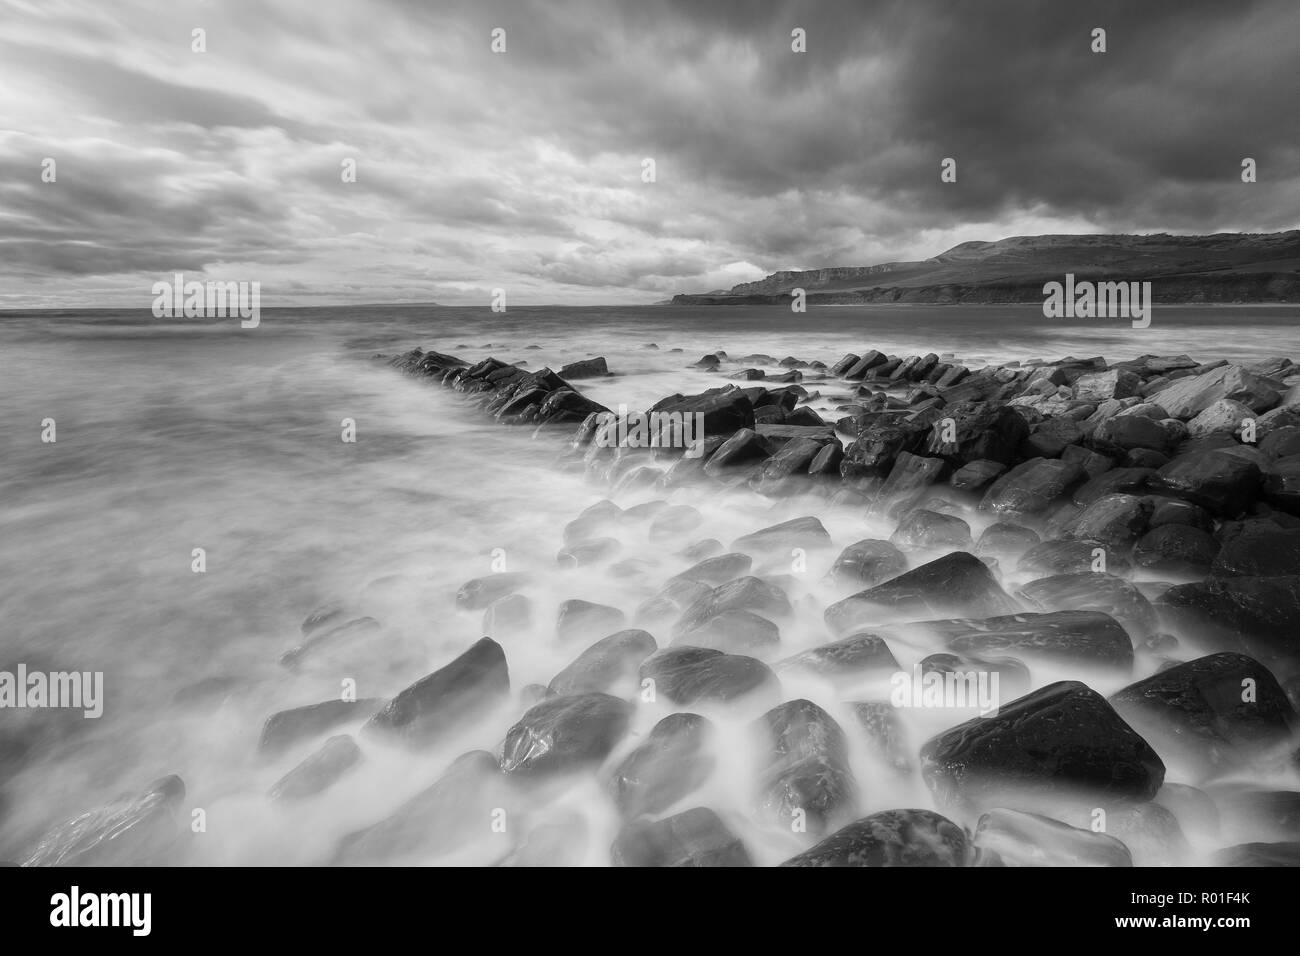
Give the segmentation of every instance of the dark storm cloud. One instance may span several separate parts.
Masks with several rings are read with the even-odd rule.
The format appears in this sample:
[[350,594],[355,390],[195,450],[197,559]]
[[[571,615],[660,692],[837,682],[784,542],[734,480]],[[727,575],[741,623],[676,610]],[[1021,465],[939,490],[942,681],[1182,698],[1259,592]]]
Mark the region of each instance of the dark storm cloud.
[[[77,277],[136,290],[167,269],[232,270],[299,295],[410,299],[435,288],[439,299],[476,301],[493,286],[519,289],[513,301],[638,300],[754,279],[769,271],[926,257],[967,239],[1056,231],[1249,231],[1294,228],[1300,220],[1300,121],[1293,106],[1300,5],[1286,0],[1082,2],[916,0],[544,2],[540,0],[393,0],[363,7],[288,0],[268,8],[243,0],[183,9],[125,0],[109,15],[91,1],[13,14],[0,53],[0,271],[11,277],[9,300],[56,295]],[[58,186],[39,182],[37,164],[48,155],[60,160]],[[196,21],[209,28],[209,51],[193,54],[188,39]],[[1245,187],[1238,176],[1243,156],[1257,159],[1261,181]],[[939,182],[944,157],[957,159],[958,183]],[[490,30],[507,30],[508,53],[490,52]],[[790,31],[806,29],[808,53],[792,53]],[[1090,51],[1092,28],[1107,30],[1107,53]],[[339,162],[356,161],[357,182],[341,184]],[[641,182],[641,161],[655,159],[657,182]]]

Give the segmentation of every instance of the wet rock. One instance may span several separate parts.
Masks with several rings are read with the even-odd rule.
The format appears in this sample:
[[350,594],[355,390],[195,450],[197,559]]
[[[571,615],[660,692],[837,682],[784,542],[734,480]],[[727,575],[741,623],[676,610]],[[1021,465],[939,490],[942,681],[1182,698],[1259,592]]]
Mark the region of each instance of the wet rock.
[[793,612],[788,598],[781,588],[754,576],[744,576],[714,588],[707,594],[700,597],[686,609],[674,629],[674,633],[679,635],[701,625],[725,611],[746,611],[777,618],[788,616]]
[[981,535],[974,550],[975,555],[982,557],[989,556],[1001,558],[1019,557],[1031,548],[1040,543],[1040,536],[1032,529],[1006,522],[998,522],[987,527]]
[[1144,495],[1148,487],[1157,474],[1149,469],[1133,468],[1116,468],[1089,480],[1075,490],[1071,499],[1081,507],[1085,508],[1099,500],[1119,494],[1127,496]]
[[1151,514],[1154,509],[1153,504],[1147,499],[1128,494],[1107,494],[1092,500],[1071,523],[1069,529],[1071,536],[1098,541],[1107,546],[1118,548],[1130,546],[1146,532]]
[[323,627],[316,630],[300,644],[283,653],[278,660],[281,665],[293,669],[314,661],[326,660],[335,655],[353,650],[366,643],[382,630],[378,621],[370,617],[362,617],[336,627]]
[[[941,705],[958,708],[975,708],[983,712],[996,708],[1003,701],[1023,696],[1032,686],[1028,667],[1016,658],[991,656],[984,658],[947,653],[936,653],[923,658],[916,667],[922,676],[919,689],[914,685],[910,692],[910,701],[905,697],[899,706],[922,706],[926,704],[928,694],[934,694]],[[927,687],[929,674],[934,674],[943,679],[943,683]]]
[[1244,420],[1249,419],[1253,421],[1256,417],[1256,413],[1242,403],[1226,399],[1221,399],[1206,407],[1187,423],[1189,437],[1196,438],[1215,433],[1239,434]]
[[1146,741],[1127,725],[1104,698],[1078,681],[1052,683],[1000,708],[996,714],[976,718],[934,737],[921,748],[922,776],[940,804],[965,803],[992,807],[1010,798],[1023,806],[1026,798],[1055,800],[1084,794],[1104,801],[1150,801],[1163,782],[1165,766]]
[[743,428],[738,430],[725,440],[709,457],[707,462],[703,467],[705,474],[715,477],[720,477],[731,470],[747,466],[754,466],[770,457],[775,450],[772,444],[760,436],[752,428]]
[[910,774],[913,770],[912,751],[897,711],[889,702],[880,701],[851,702],[850,709],[858,725],[863,731],[874,754],[892,769],[903,774]]
[[1268,380],[1252,373],[1237,365],[1225,365],[1200,374],[1187,376],[1173,381],[1155,394],[1155,398],[1173,417],[1183,420],[1190,419],[1220,400],[1227,399],[1242,403],[1256,412],[1265,412],[1277,405],[1282,398]]
[[268,717],[263,726],[258,751],[268,756],[280,754],[300,743],[351,722],[367,720],[388,703],[383,698],[366,698],[352,701],[337,699],[277,712]]
[[887,541],[876,539],[864,539],[846,547],[836,559],[828,575],[829,580],[835,584],[862,587],[871,587],[897,576],[907,569],[907,559],[895,545]]
[[106,805],[81,814],[55,826],[45,833],[21,862],[22,866],[68,866],[72,867],[165,865],[178,859],[180,841],[187,832],[182,820],[185,785],[179,776],[170,775],[154,781],[138,794],[122,797]]
[[763,555],[780,552],[787,558],[794,547],[810,550],[820,549],[830,545],[830,536],[818,518],[807,516],[789,520],[760,530],[736,539],[731,546],[731,550]]
[[1300,575],[1268,577],[1212,578],[1203,582],[1175,586],[1164,592],[1156,603],[1158,607],[1188,627],[1202,632],[1209,639],[1240,647],[1266,660],[1277,658],[1294,661],[1298,648],[1297,636],[1300,632]]
[[1259,450],[1272,459],[1280,459],[1300,455],[1300,428],[1295,425],[1290,425],[1270,431],[1259,443]]
[[886,477],[901,452],[919,452],[929,431],[925,425],[895,419],[870,422],[864,420],[859,423],[855,439],[845,450],[840,468],[842,477],[852,479],[875,476]]
[[469,610],[483,610],[495,600],[513,593],[523,587],[527,582],[527,575],[517,572],[501,572],[474,579],[463,585],[458,591],[456,597],[456,606]]
[[630,723],[633,705],[604,693],[586,693],[547,699],[529,709],[507,733],[500,763],[503,774],[523,779],[538,779],[572,772],[601,763],[624,736]]
[[1118,621],[1131,636],[1140,639],[1155,631],[1158,621],[1155,609],[1136,586],[1114,575],[1094,572],[1077,572],[1038,579],[1027,584],[1016,595],[1032,608],[1048,612],[1074,610],[1103,612]]
[[780,643],[780,634],[778,626],[762,616],[746,610],[731,609],[722,611],[684,629],[673,641],[674,646],[688,646],[713,649],[736,654],[750,654],[761,658],[769,656]]
[[955,471],[951,477],[949,483],[955,489],[972,492],[976,492],[984,490],[1006,470],[1006,465],[986,459],[979,459],[967,463]]
[[972,543],[969,523],[958,517],[917,508],[907,515],[890,538],[891,543],[904,550],[927,550],[950,549],[969,550]]
[[1010,465],[1018,459],[1020,446],[1029,436],[1029,427],[1022,415],[1012,408],[992,405],[984,402],[961,402],[944,408],[944,421],[929,433],[925,446],[925,455],[941,458],[958,468],[975,461],[984,460]]
[[319,750],[314,752],[273,785],[268,795],[271,800],[299,800],[314,796],[326,790],[350,771],[361,760],[362,752],[352,737],[345,734],[330,737]]
[[506,658],[501,646],[490,638],[482,638],[454,660],[404,689],[364,725],[363,732],[387,735],[412,744],[428,744],[481,716],[509,697],[510,684]]
[[813,847],[780,865],[788,867],[959,867],[969,865],[971,848],[963,829],[943,816],[928,810],[904,809],[879,812],[852,823],[829,836]]
[[1130,852],[1123,842],[1110,835],[1072,826],[1046,816],[1011,809],[999,808],[984,814],[979,819],[973,839],[974,847],[982,853],[995,853],[1005,866],[1028,867],[1068,866],[1111,867],[1132,867],[1133,862]]
[[1208,573],[1219,549],[1212,536],[1199,529],[1184,525],[1166,525],[1150,531],[1134,546],[1133,559],[1136,566],[1166,573],[1202,575]]
[[620,628],[625,621],[625,615],[620,609],[579,599],[569,599],[560,604],[557,615],[556,632],[561,641],[590,640],[602,634],[607,634]]
[[1090,442],[1096,449],[1108,454],[1116,455],[1143,449],[1167,455],[1173,451],[1186,435],[1186,429],[1179,423],[1168,420],[1158,420],[1137,414],[1110,418],[1100,422],[1093,432]]
[[706,538],[696,542],[679,552],[681,556],[687,560],[699,562],[711,557],[721,554],[724,550],[723,544],[715,538]]
[[755,724],[762,741],[760,745],[758,806],[761,813],[782,828],[792,827],[796,822],[803,823],[815,838],[853,817],[856,800],[856,784],[849,766],[847,741],[841,728],[831,716],[811,701],[798,699],[780,705],[764,714]]
[[1075,422],[1067,418],[1051,418],[1033,427],[1030,434],[1021,445],[1020,454],[1027,458],[1060,458],[1066,449],[1080,441],[1083,436],[1083,430]]
[[797,476],[806,475],[812,462],[825,446],[825,442],[810,438],[796,438],[783,445],[777,453],[763,463],[758,472],[750,482],[750,487],[762,494],[776,495],[790,490],[788,479]]
[[605,357],[598,357],[578,361],[563,366],[560,370],[559,374],[562,379],[576,379],[598,377],[602,377],[610,374]]
[[533,620],[531,601],[521,594],[511,594],[493,601],[484,612],[482,627],[485,637],[502,638],[519,635],[527,632],[531,629]]
[[872,509],[878,511],[899,502],[906,504],[914,501],[920,492],[938,480],[945,466],[944,460],[937,458],[925,458],[903,451],[898,456],[886,479],[880,488],[877,504]]
[[1076,399],[1082,401],[1098,402],[1107,399],[1122,399],[1135,395],[1141,383],[1140,378],[1132,372],[1121,368],[1113,368],[1105,371],[1093,372],[1079,376],[1074,383],[1074,394]]
[[1277,461],[1263,473],[1261,481],[1261,492],[1263,497],[1270,505],[1290,515],[1300,516],[1300,453]]
[[1256,842],[1232,846],[1216,852],[1213,857],[1211,865],[1219,867],[1300,867],[1300,842],[1278,842],[1274,843]]
[[1042,542],[1030,548],[1022,554],[1017,564],[1017,571],[1049,575],[1089,571],[1119,573],[1129,569],[1130,563],[1120,551],[1104,547],[1100,542],[1084,540],[1055,540]]
[[590,539],[565,547],[557,553],[556,562],[560,567],[573,568],[594,564],[607,560],[619,552],[623,546],[618,539],[606,537]]
[[727,654],[713,649],[692,647],[670,647],[659,651],[642,663],[639,673],[642,682],[652,680],[654,692],[679,705],[688,706],[701,702],[728,702],[752,693],[773,694],[780,688],[775,676],[766,665],[752,657]]
[[694,396],[686,396],[675,402],[658,407],[657,411],[669,414],[676,413],[696,415],[702,415],[703,435],[731,435],[739,429],[754,427],[754,406],[744,390],[733,388],[708,391]]
[[301,633],[304,638],[308,637],[314,632],[327,627],[336,627],[351,619],[352,612],[347,606],[335,603],[320,606],[310,613],[301,624]]
[[658,649],[654,636],[643,630],[629,629],[620,631],[598,641],[587,649],[553,678],[547,689],[548,693],[559,696],[597,692],[606,693],[615,691],[632,679],[641,663]]
[[661,510],[651,522],[649,529],[649,537],[651,541],[664,541],[698,529],[703,521],[703,515],[695,508],[685,505],[672,505]]
[[752,867],[752,861],[742,841],[730,831],[713,810],[702,807],[698,807],[652,823],[636,822],[627,825],[618,835],[611,849],[611,860],[616,867]]
[[641,743],[619,764],[611,779],[611,794],[622,816],[629,818],[660,813],[700,787],[712,773],[717,762],[711,751],[715,727],[707,720],[693,713],[674,713],[660,720]]
[[675,576],[672,580],[686,580],[695,581],[714,586],[718,586],[746,574],[752,566],[752,557],[736,551],[712,557],[708,557]]
[[1233,517],[1243,512],[1259,490],[1261,471],[1255,464],[1237,457],[1217,452],[1202,452],[1178,457],[1160,469],[1151,482],[1152,490],[1188,500],[1220,516]]
[[774,666],[778,673],[793,671],[814,674],[833,679],[853,679],[867,673],[882,671],[897,671],[899,664],[883,637],[870,633],[862,633],[803,651],[779,662]]
[[1211,515],[1203,508],[1190,502],[1166,496],[1153,495],[1148,497],[1154,506],[1149,523],[1151,529],[1167,525],[1187,525],[1210,533],[1214,528],[1214,521]]
[[1040,613],[1025,613],[974,620],[943,621],[947,648],[955,653],[982,658],[1010,653],[1022,657],[1038,657],[1090,666],[1128,670],[1133,662],[1132,642],[1124,629],[1110,614],[1086,610],[1065,610]]
[[985,617],[1014,612],[1017,608],[1015,602],[1004,592],[983,562],[967,552],[954,552],[923,565],[882,584],[857,593],[828,607],[824,616],[833,633],[842,634],[864,626],[889,620],[915,620],[963,615]]
[[348,835],[341,841],[333,862],[338,864],[361,865],[387,863],[448,853],[475,844],[486,847],[500,839],[492,830],[493,810],[504,803],[504,792],[500,772],[493,754],[479,750],[462,755],[431,785],[404,803],[382,821]]
[[1036,458],[1017,465],[993,483],[980,504],[980,509],[1006,515],[1024,515],[1041,513],[1078,483],[1085,474],[1078,465],[1055,459]]
[[1262,529],[1255,533],[1239,534],[1224,543],[1213,562],[1213,573],[1217,576],[1271,576],[1300,574],[1300,529],[1279,529],[1275,531]]
[[1123,688],[1109,699],[1119,713],[1140,732],[1173,751],[1215,765],[1230,763],[1285,740],[1296,723],[1296,714],[1278,682],[1264,665],[1242,654],[1218,653],[1183,663]]

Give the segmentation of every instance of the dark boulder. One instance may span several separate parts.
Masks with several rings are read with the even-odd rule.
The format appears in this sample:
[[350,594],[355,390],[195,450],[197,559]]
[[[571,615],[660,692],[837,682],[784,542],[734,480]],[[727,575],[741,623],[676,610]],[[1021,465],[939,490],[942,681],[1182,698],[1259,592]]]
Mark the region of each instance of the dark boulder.
[[957,803],[989,808],[1011,800],[1054,800],[1079,796],[1106,801],[1149,802],[1163,782],[1165,767],[1155,752],[1115,711],[1104,698],[1079,681],[1064,681],[1050,684],[1004,706],[994,715],[979,717],[944,732],[927,742],[921,749],[922,775],[941,806]]
[[386,735],[417,745],[433,743],[454,729],[465,725],[489,711],[508,697],[510,684],[506,658],[501,646],[489,638],[482,638],[457,658],[403,690],[364,725],[363,732]]
[[908,513],[890,538],[891,543],[904,550],[933,550],[948,549],[969,550],[972,543],[970,527],[966,521],[956,516],[922,509],[917,509]]
[[182,805],[187,790],[180,776],[170,775],[154,781],[138,794],[124,796],[59,824],[44,833],[21,861],[22,866],[56,866],[79,867],[102,866],[142,866],[175,864],[179,860],[182,840],[188,832],[188,815]]
[[345,734],[331,737],[316,751],[307,757],[273,785],[268,794],[270,799],[280,801],[305,799],[323,792],[348,773],[362,758],[361,750],[351,736]]
[[974,848],[982,854],[994,853],[1004,866],[1023,867],[1063,866],[1082,867],[1132,867],[1133,861],[1130,852],[1123,842],[1111,835],[1073,826],[1046,816],[1012,809],[999,808],[981,815],[973,837]]
[[1245,510],[1259,490],[1261,475],[1259,467],[1253,463],[1232,455],[1212,451],[1181,456],[1161,468],[1151,483],[1152,490],[1188,500],[1220,516],[1233,517]]
[[1049,612],[1074,610],[1103,612],[1118,621],[1133,638],[1140,640],[1157,630],[1158,618],[1153,606],[1136,586],[1112,574],[1088,571],[1040,578],[1025,585],[1016,595],[1030,607]]
[[556,633],[561,641],[584,640],[591,640],[602,634],[608,634],[620,628],[625,623],[625,615],[620,609],[579,599],[569,599],[560,604],[557,614]]
[[527,575],[516,572],[501,572],[474,579],[461,586],[456,595],[457,606],[469,610],[482,610],[494,601],[517,591],[527,583]]
[[830,536],[819,519],[811,515],[789,520],[743,536],[732,542],[731,549],[760,555],[778,553],[788,557],[792,548],[812,550],[828,547],[831,541]]
[[781,704],[765,714],[754,723],[760,737],[758,806],[761,814],[781,827],[820,836],[853,817],[856,800],[856,784],[849,766],[847,740],[837,722],[820,707],[808,700],[800,699]]
[[507,733],[499,766],[506,776],[524,779],[539,779],[572,772],[601,764],[623,737],[631,721],[633,704],[604,693],[585,693],[547,699],[531,707]]
[[990,487],[980,504],[981,509],[1004,515],[1028,515],[1042,513],[1054,502],[1073,488],[1084,476],[1082,469],[1076,464],[1054,459],[1037,458],[1019,464],[996,480]]
[[610,787],[615,804],[624,817],[633,818],[643,815],[661,813],[702,785],[712,773],[717,762],[711,751],[714,727],[707,719],[693,713],[674,713],[660,720],[641,743],[619,764],[612,777]]
[[623,867],[746,867],[754,865],[744,844],[710,808],[698,807],[655,822],[632,822],[620,831],[611,849],[612,865]]
[[641,662],[658,649],[654,637],[644,630],[630,629],[614,633],[590,646],[552,679],[547,689],[550,694],[561,696],[596,692],[607,693],[618,689],[635,675]]
[[780,689],[774,673],[760,661],[751,657],[727,654],[713,649],[681,646],[662,649],[642,663],[639,673],[643,688],[647,680],[653,681],[654,692],[679,705],[689,706],[698,702],[727,702],[755,693],[762,695],[774,694]]
[[259,752],[268,755],[277,755],[298,744],[348,723],[367,720],[388,702],[379,698],[351,700],[334,699],[311,705],[280,711],[268,717],[263,726],[259,743]]
[[1118,712],[1138,730],[1164,747],[1214,765],[1231,763],[1258,750],[1285,741],[1296,724],[1296,714],[1278,682],[1265,666],[1244,654],[1218,653],[1183,663],[1130,685],[1109,698]]
[[944,417],[929,431],[924,454],[944,459],[957,468],[974,461],[985,460],[1011,465],[1018,459],[1021,445],[1029,436],[1029,427],[1023,416],[1013,408],[981,402],[961,402],[944,408]]
[[944,622],[948,649],[956,653],[981,658],[1006,654],[1029,658],[1036,657],[1094,667],[1119,669],[1126,672],[1133,664],[1133,648],[1128,634],[1112,616],[1101,612],[1084,610],[1064,610],[1040,613],[1026,613],[975,620]]
[[774,666],[778,673],[793,671],[819,675],[834,680],[842,678],[853,679],[866,673],[898,670],[899,664],[883,637],[870,633],[861,633],[803,651],[779,662]]
[[857,593],[828,607],[824,616],[833,633],[844,634],[863,626],[888,620],[921,620],[929,618],[955,616],[989,617],[1016,611],[1017,605],[1001,588],[986,565],[981,560],[966,552],[955,552],[936,559],[884,583]]
[[341,864],[368,865],[414,860],[446,853],[477,843],[484,847],[501,839],[492,830],[492,813],[504,800],[503,782],[493,754],[479,750],[462,755],[431,785],[404,803],[382,821],[345,837],[341,842],[333,862]]
[[902,809],[878,812],[842,828],[808,850],[782,863],[786,867],[960,867],[970,865],[971,849],[965,831],[950,820],[930,810]]
[[833,584],[859,587],[871,587],[897,576],[907,569],[907,559],[895,545],[887,541],[876,539],[864,539],[846,547],[836,559],[827,577]]

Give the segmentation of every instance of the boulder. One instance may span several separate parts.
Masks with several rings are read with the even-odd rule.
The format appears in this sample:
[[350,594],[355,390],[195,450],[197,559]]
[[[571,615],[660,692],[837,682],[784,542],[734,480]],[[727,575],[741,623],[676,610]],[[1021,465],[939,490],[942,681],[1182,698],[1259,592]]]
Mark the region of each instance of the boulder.
[[970,550],[972,543],[970,525],[964,520],[955,516],[922,509],[917,509],[908,513],[890,538],[890,542],[902,550],[934,550],[947,549]]
[[351,736],[344,734],[331,737],[316,751],[307,757],[273,785],[268,795],[272,801],[289,801],[305,799],[323,792],[348,773],[362,758],[361,750]]
[[263,726],[258,749],[262,754],[270,756],[281,754],[292,747],[346,724],[366,720],[388,702],[380,698],[368,698],[355,700],[332,699],[316,704],[299,707],[277,712],[268,717]]
[[164,865],[178,861],[181,841],[188,832],[188,814],[183,805],[187,789],[179,776],[170,775],[154,781],[138,794],[123,796],[105,805],[78,815],[47,830],[20,861],[20,865],[29,867],[62,866],[72,867]]
[[610,788],[615,804],[625,818],[661,813],[702,785],[712,773],[717,762],[711,752],[714,728],[708,720],[693,713],[674,713],[660,720],[641,743],[619,764],[611,779]]
[[787,558],[794,547],[806,550],[818,550],[829,546],[831,542],[830,535],[817,517],[807,516],[789,520],[743,536],[732,542],[731,550],[762,555],[778,553]]
[[783,867],[960,867],[969,865],[972,850],[964,830],[950,820],[930,810],[903,809],[878,812],[848,825],[827,837],[810,849],[782,863]]
[[931,622],[931,626],[941,625],[946,638],[946,647],[952,652],[977,658],[986,658],[1008,654],[1032,659],[1036,657],[1090,667],[1118,669],[1127,672],[1133,664],[1132,642],[1124,628],[1109,614],[1088,610],[1062,610],[1039,613],[1032,612],[974,620],[961,619],[953,621]]
[[1215,765],[1230,764],[1270,746],[1285,741],[1296,724],[1296,714],[1277,680],[1263,664],[1243,654],[1219,653],[1182,663],[1135,683],[1113,694],[1109,700],[1120,714],[1141,733],[1174,752]]
[[844,634],[866,625],[892,620],[912,620],[961,615],[985,617],[1014,612],[1017,608],[1014,601],[1003,591],[985,564],[968,552],[956,552],[936,559],[884,583],[857,593],[828,607],[824,616],[833,633]]
[[1019,464],[996,480],[990,487],[980,504],[981,509],[1003,515],[1031,515],[1043,512],[1055,501],[1074,487],[1085,475],[1077,464],[1055,459],[1035,458]]
[[892,542],[876,539],[864,539],[846,547],[836,559],[827,577],[833,584],[859,587],[872,587],[902,573],[907,569],[907,559]]
[[507,733],[500,762],[501,771],[509,777],[532,780],[573,772],[602,763],[626,733],[634,709],[632,704],[604,693],[583,693],[570,696],[549,698],[531,707]]
[[508,697],[510,685],[507,663],[503,649],[494,640],[484,637],[442,668],[422,678],[399,693],[364,725],[362,732],[388,736],[416,746],[435,743],[449,733],[481,717]]
[[611,849],[611,858],[614,866],[633,867],[752,867],[752,861],[743,843],[710,808],[698,807],[655,822],[635,822],[627,825],[619,833]]
[[1228,399],[1241,403],[1255,412],[1266,412],[1280,403],[1282,397],[1269,380],[1250,372],[1238,365],[1224,365],[1201,373],[1177,379],[1155,393],[1155,398],[1172,417],[1187,421],[1218,401]]
[[974,848],[982,854],[994,854],[1003,866],[1024,867],[1068,866],[1073,867],[1132,867],[1133,862],[1130,852],[1123,842],[1111,835],[1073,826],[1043,815],[1003,808],[998,808],[982,815],[977,824],[973,839]]
[[569,599],[560,604],[557,614],[556,633],[561,641],[590,640],[602,634],[608,634],[620,628],[625,623],[625,615],[620,609],[579,599]]
[[960,402],[944,408],[944,416],[929,433],[925,446],[925,455],[944,459],[956,468],[981,460],[992,461],[1009,466],[1017,460],[1021,445],[1029,435],[1029,427],[1023,416],[1010,407],[993,405],[985,402]]
[[853,679],[867,673],[896,671],[900,666],[883,637],[869,633],[858,633],[831,643],[821,645],[798,653],[777,663],[774,667],[778,673],[793,671],[819,675],[834,680],[844,678]]
[[1133,637],[1140,640],[1157,630],[1158,618],[1155,609],[1136,586],[1112,574],[1087,571],[1056,575],[1038,579],[1026,584],[1016,595],[1030,607],[1047,612],[1076,611],[1097,611],[1114,618]]
[[847,740],[837,722],[820,707],[808,700],[800,699],[781,704],[764,714],[755,724],[760,739],[758,760],[759,787],[758,806],[761,814],[787,832],[800,821],[815,838],[853,818],[856,801],[856,784],[849,766]]
[[654,636],[643,630],[629,629],[614,633],[590,646],[552,679],[547,689],[548,693],[559,696],[596,692],[607,693],[618,690],[634,676],[641,662],[658,649]]
[[779,685],[773,672],[760,661],[751,657],[727,654],[713,649],[679,646],[662,649],[642,663],[639,673],[643,688],[646,680],[653,681],[653,692],[681,706],[690,706],[699,702],[729,702],[751,694],[768,695],[778,693]]
[[1011,798],[1023,807],[1026,801],[1071,799],[1080,796],[1101,801],[1149,802],[1164,781],[1165,767],[1155,752],[1115,711],[1104,698],[1079,681],[1064,681],[1050,684],[1004,706],[994,715],[979,717],[944,732],[927,742],[921,749],[922,775],[940,805],[961,804],[992,808]]

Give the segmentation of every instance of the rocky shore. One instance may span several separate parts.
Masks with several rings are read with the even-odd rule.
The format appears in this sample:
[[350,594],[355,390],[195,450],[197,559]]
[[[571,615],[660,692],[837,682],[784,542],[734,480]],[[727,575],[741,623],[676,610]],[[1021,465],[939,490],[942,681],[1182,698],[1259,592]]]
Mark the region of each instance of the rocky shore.
[[[387,360],[396,370],[444,386],[504,424],[527,426],[556,446],[559,467],[581,473],[610,497],[576,515],[559,536],[556,567],[640,582],[647,596],[634,606],[566,598],[546,621],[528,590],[540,570],[502,572],[463,582],[454,599],[461,613],[482,618],[480,639],[388,700],[328,701],[271,715],[260,748],[287,768],[268,799],[309,800],[354,771],[369,747],[430,748],[466,726],[500,719],[498,751],[470,750],[392,813],[342,839],[328,863],[355,864],[452,857],[491,843],[494,865],[559,865],[583,860],[589,822],[554,798],[560,787],[590,780],[619,824],[606,859],[620,866],[746,866],[757,862],[751,833],[779,833],[784,866],[1300,865],[1300,368],[1286,357],[1246,366],[1159,355],[1112,363],[1096,357],[975,366],[948,355],[847,354],[833,364],[763,355],[706,354],[684,373],[714,387],[665,397],[642,412],[700,416],[702,453],[690,457],[668,425],[645,442],[618,443],[619,414],[585,396],[571,381],[611,373],[602,359],[534,371],[492,357],[476,363],[419,348]],[[35,864],[163,858],[184,784],[172,778],[48,833],[24,862]],[[312,611],[281,664],[292,668],[322,649],[366,641],[380,624],[342,604]],[[1001,691],[988,711],[941,699],[923,739],[895,696],[900,673],[941,695],[987,682]],[[571,659],[547,684],[512,684],[510,648],[541,633]],[[729,758],[720,736],[738,732],[752,747],[745,811],[707,801]],[[702,502],[730,494],[768,503],[728,545],[712,535]],[[792,622],[817,620],[821,638],[791,646]],[[916,786],[913,803],[881,807],[880,794]],[[836,547],[864,524],[893,531]],[[669,555],[666,563],[626,550],[630,539]],[[506,843],[492,843],[496,819],[512,820]],[[817,515],[856,515],[850,527]]]

